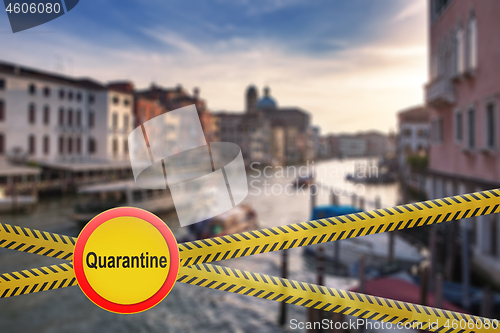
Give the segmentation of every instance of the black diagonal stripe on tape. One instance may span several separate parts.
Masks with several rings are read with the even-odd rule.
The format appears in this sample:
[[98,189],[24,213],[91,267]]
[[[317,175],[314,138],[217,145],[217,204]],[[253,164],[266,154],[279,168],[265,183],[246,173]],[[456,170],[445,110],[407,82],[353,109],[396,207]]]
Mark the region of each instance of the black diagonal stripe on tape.
[[198,242],[198,240],[194,240],[196,241],[193,241],[190,243],[194,245],[198,248],[204,248],[196,242]]
[[63,279],[60,284],[57,288],[62,288],[67,280],[68,279]]
[[362,215],[358,213],[354,213],[355,216],[361,220],[365,220],[365,219]]
[[436,206],[441,207],[443,206],[436,200],[432,200],[430,201],[436,205]]
[[476,208],[471,216],[471,217],[475,217],[477,214],[479,210],[479,208]]
[[358,312],[361,310],[359,309],[355,309],[350,313],[347,315],[353,316]]
[[453,204],[445,199],[447,198],[442,198],[441,201],[442,201],[448,205],[452,205]]
[[356,220],[353,218],[352,218],[351,214],[346,215],[344,216],[349,219],[351,222],[355,222]]
[[247,295],[256,290],[254,289],[256,288],[250,288],[248,291],[243,294],[243,295]]
[[473,197],[473,198],[477,200],[482,200],[480,198],[473,193],[469,193],[469,195]]
[[16,244],[16,241],[12,241],[7,245],[4,247],[8,249],[13,245]]
[[351,229],[351,230],[348,235],[347,238],[351,238],[352,235],[356,229]]
[[268,228],[269,229],[266,229],[272,233],[277,236],[278,235],[280,234],[278,232],[273,229],[275,228]]

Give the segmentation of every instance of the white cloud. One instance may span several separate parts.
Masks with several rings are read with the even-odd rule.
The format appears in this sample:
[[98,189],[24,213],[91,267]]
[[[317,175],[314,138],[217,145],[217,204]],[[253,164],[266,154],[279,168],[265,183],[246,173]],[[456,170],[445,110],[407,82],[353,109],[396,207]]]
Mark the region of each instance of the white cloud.
[[167,31],[149,30],[147,34],[175,50],[175,52],[161,53],[130,46],[121,49],[101,48],[84,41],[79,41],[60,33],[33,37],[25,36],[0,36],[0,43],[11,46],[0,50],[0,58],[52,71],[55,55],[61,54],[67,59],[73,59],[73,74],[79,76],[90,76],[102,81],[121,79],[131,79],[140,87],[148,86],[152,81],[165,86],[174,86],[180,83],[186,88],[199,87],[211,110],[243,110],[245,89],[251,82],[259,86],[269,85],[280,105],[297,106],[309,111],[313,116],[313,122],[322,126],[324,132],[354,131],[373,128],[385,131],[396,128],[396,111],[423,102],[423,86],[427,74],[425,12],[417,11],[410,5],[398,15],[408,17],[413,11],[422,17],[409,20],[400,20],[395,30],[393,22],[382,28],[381,37],[361,46],[345,46],[342,50],[328,55],[314,56],[289,52],[279,45],[265,40],[249,40],[237,37],[207,46],[198,45],[176,33]]

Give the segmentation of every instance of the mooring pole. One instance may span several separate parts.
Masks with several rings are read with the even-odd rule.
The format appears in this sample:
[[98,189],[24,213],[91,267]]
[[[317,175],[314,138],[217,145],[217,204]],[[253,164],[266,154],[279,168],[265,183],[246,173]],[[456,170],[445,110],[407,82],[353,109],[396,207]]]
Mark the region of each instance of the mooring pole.
[[[288,261],[287,250],[283,250],[282,252],[281,250],[281,277],[285,279],[286,277],[287,279],[288,267]],[[280,307],[279,320],[278,318],[279,325],[284,326],[286,322],[287,318],[287,305],[284,301],[280,303]]]

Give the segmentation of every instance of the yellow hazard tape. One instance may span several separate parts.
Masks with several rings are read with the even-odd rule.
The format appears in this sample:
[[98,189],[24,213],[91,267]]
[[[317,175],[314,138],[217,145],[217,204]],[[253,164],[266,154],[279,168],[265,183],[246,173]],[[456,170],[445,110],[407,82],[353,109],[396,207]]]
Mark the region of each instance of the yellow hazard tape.
[[62,264],[24,270],[16,272],[6,273],[0,275],[0,298],[4,298],[43,291],[67,287],[77,285],[73,267],[71,263]]
[[485,191],[410,204],[335,217],[327,218],[300,223],[246,232],[208,239],[194,241],[179,244],[181,266],[186,266],[281,250],[373,234],[422,226],[500,212],[500,189]]
[[[388,299],[301,282],[220,266],[205,264],[199,264],[193,266],[180,268],[177,281],[179,282],[250,296],[327,311],[390,323],[395,327],[413,327],[424,330],[439,332],[491,332],[498,330],[498,322],[494,323],[488,319],[461,313],[443,310],[425,306]],[[466,326],[467,330],[462,330],[461,326]],[[469,322],[472,328],[468,328]]]
[[0,247],[52,257],[71,261],[73,258],[73,254],[76,238],[66,236],[43,231],[36,230],[28,228],[16,226],[12,226],[8,224],[0,223]]
[[[212,265],[205,263],[221,260],[274,251],[379,233],[427,225],[500,212],[500,189],[485,191],[341,216],[253,231],[179,244],[181,267],[177,281],[191,284],[308,307],[392,323],[422,323],[424,329],[439,332],[464,332],[468,330],[456,325],[476,323],[471,332],[492,331],[484,327],[492,321],[483,318],[417,305],[339,290]],[[0,223],[0,247],[68,260],[72,260],[76,238],[25,228]],[[4,274],[0,275],[0,298],[77,285],[71,263]],[[438,321],[439,327],[428,326]]]

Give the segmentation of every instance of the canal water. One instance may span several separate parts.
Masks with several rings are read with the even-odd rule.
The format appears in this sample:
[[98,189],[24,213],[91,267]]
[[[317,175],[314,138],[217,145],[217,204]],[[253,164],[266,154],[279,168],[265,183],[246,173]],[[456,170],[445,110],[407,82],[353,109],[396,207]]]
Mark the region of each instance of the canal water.
[[[114,314],[101,309],[88,300],[78,287],[73,287],[4,299],[0,299],[0,332],[184,332],[288,332],[292,330],[288,323],[282,328],[277,323],[280,303],[177,283],[169,295],[157,306],[143,313],[128,315]],[[290,186],[299,172],[303,175],[313,170],[313,165],[302,168],[290,168],[282,170],[277,168],[249,172],[249,194],[244,203],[252,206],[257,211],[260,228],[271,227],[305,221],[310,218],[310,197],[308,189],[295,189]],[[324,185],[318,192],[317,204],[326,204],[329,200],[329,188],[340,195],[341,203],[351,203],[350,193],[366,196],[368,202],[379,196],[383,206],[392,206],[398,202],[398,185],[355,185],[345,181],[345,174],[354,172],[355,163],[364,163],[364,160],[333,160],[314,164],[317,182]],[[77,197],[70,195],[54,197],[41,198],[41,202],[31,214],[1,215],[0,220],[5,223],[38,229],[77,237],[81,229],[71,220],[72,209]],[[4,249],[0,249],[0,272],[8,272],[63,262],[56,259]],[[261,273],[279,276],[281,255],[277,252],[223,261],[224,265]],[[289,254],[289,279],[313,282],[313,269],[309,258],[303,255],[303,249],[290,249]],[[167,214],[162,217],[179,239],[185,235],[185,228],[180,228],[175,214]],[[298,306],[288,306],[288,320],[305,321],[306,310]],[[346,288],[352,283],[352,279],[337,277],[334,281],[336,287]]]

